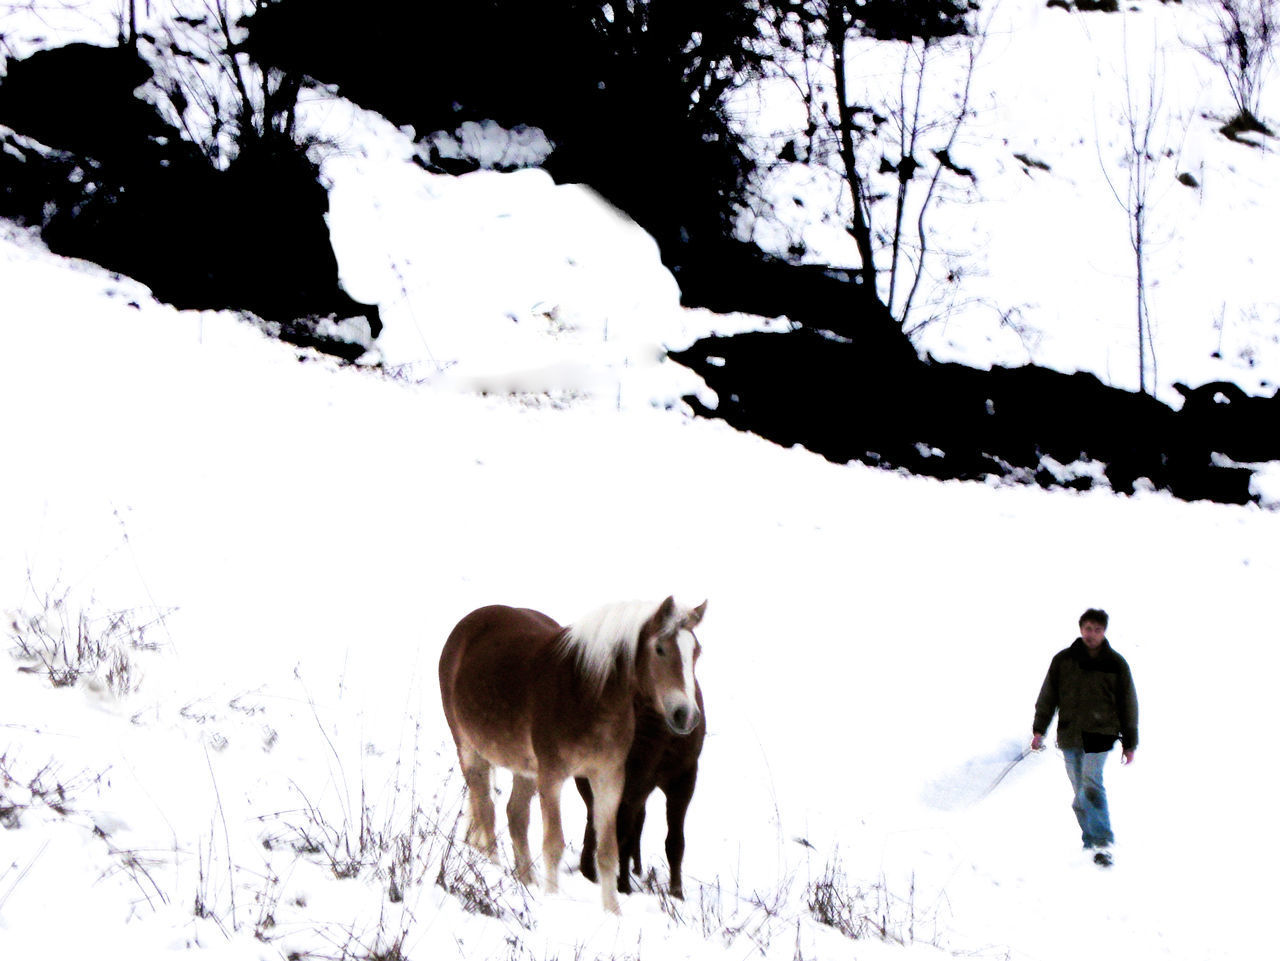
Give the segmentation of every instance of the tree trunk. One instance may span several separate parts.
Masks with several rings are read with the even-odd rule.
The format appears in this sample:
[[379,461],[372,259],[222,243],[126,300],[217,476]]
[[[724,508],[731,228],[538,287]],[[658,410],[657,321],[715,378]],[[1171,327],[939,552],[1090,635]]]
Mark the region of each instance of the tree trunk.
[[871,228],[866,207],[866,189],[858,169],[853,136],[853,125],[848,106],[846,74],[845,45],[849,19],[845,2],[835,2],[830,5],[827,22],[828,38],[832,51],[841,159],[849,185],[853,204],[853,216],[851,232],[863,263],[859,273],[866,291],[878,300],[877,283]]

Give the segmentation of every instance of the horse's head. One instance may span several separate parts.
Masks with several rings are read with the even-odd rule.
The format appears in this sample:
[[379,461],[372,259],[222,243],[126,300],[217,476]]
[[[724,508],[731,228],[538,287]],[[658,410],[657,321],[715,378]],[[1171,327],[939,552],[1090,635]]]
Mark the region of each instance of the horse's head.
[[661,713],[670,730],[679,735],[688,735],[696,728],[701,718],[697,702],[695,668],[701,649],[694,631],[705,614],[706,602],[692,609],[680,609],[672,597],[668,597],[640,630],[637,663],[640,695],[650,700],[656,710]]

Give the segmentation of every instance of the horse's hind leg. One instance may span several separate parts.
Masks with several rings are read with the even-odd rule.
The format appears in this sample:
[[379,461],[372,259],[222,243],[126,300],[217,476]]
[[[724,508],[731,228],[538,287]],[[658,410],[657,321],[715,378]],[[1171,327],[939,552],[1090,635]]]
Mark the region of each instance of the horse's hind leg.
[[527,885],[532,883],[532,864],[528,837],[531,805],[531,800],[537,790],[537,782],[531,778],[516,774],[513,777],[512,792],[506,807],[509,829],[515,856],[515,864],[517,876],[521,882]]
[[491,764],[471,748],[459,747],[459,757],[470,800],[470,818],[464,839],[493,859],[497,858],[495,821],[495,809],[491,794]]
[[587,813],[580,864],[580,869],[583,875],[593,882],[597,880],[595,859],[597,846],[593,818],[594,801],[589,780],[584,777],[576,777],[575,784],[586,805]]

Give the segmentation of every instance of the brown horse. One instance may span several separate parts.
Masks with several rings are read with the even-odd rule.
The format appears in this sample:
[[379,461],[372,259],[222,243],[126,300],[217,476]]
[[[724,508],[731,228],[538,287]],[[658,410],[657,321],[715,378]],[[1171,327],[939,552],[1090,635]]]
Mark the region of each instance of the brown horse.
[[[666,799],[667,834],[665,846],[670,872],[670,894],[682,899],[682,861],[685,847],[684,820],[696,783],[698,762],[707,730],[700,686],[695,686],[695,695],[700,719],[694,730],[686,736],[675,736],[657,712],[641,701],[636,702],[636,731],[626,763],[625,781],[617,818],[619,861],[618,888],[621,893],[631,893],[629,865],[637,875],[642,874],[640,843],[645,817],[645,803],[654,789],[661,789]],[[587,778],[575,778],[576,785],[587,806],[588,812],[580,866],[582,873],[593,881],[598,880],[595,868],[596,836],[593,820],[593,793]]]
[[496,856],[495,812],[491,794],[491,768],[495,765],[513,771],[513,788],[506,808],[518,876],[527,883],[533,879],[528,834],[530,803],[535,793],[539,796],[543,826],[544,873],[547,891],[557,890],[559,864],[565,846],[560,810],[562,786],[569,777],[586,777],[594,795],[593,823],[599,842],[596,861],[605,909],[617,912],[617,814],[636,725],[636,700],[650,705],[674,734],[687,736],[701,721],[694,672],[700,648],[692,630],[701,622],[706,605],[683,610],[669,597],[661,603],[610,604],[565,629],[538,611],[498,606],[484,607],[464,617],[451,633],[442,651],[439,669],[443,709],[454,738],[470,798],[471,816],[466,839],[491,856]]

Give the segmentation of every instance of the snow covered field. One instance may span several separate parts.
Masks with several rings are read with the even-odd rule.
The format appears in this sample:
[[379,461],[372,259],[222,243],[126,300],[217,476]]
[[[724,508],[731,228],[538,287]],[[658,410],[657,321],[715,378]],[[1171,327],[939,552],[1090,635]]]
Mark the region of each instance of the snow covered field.
[[[351,295],[380,303],[388,328],[382,350],[400,378],[303,357],[227,314],[172,311],[134,282],[50,255],[31,234],[0,223],[0,608],[29,644],[38,625],[116,639],[125,659],[61,688],[16,658],[0,671],[0,958],[213,958],[792,959],[937,957],[1251,959],[1271,952],[1272,867],[1280,852],[1264,745],[1276,667],[1274,586],[1280,573],[1280,514],[1257,509],[932,481],[836,464],[684,415],[677,398],[697,386],[657,348],[755,321],[683,311],[651,241],[575,187],[556,187],[539,172],[436,179],[409,163],[410,141],[371,116],[331,101],[314,104],[318,124],[348,130],[350,150],[326,160],[335,245]],[[552,898],[451,847],[464,798],[434,676],[439,648],[456,619],[485,602],[534,606],[565,622],[605,601],[672,594],[709,603],[700,666],[710,730],[689,822],[684,904],[649,893],[624,898],[620,920],[602,914],[594,887],[573,875]],[[1112,612],[1111,640],[1133,667],[1142,707],[1142,743],[1134,766],[1108,770],[1118,866],[1103,874],[1082,858],[1057,752],[1028,757],[986,798],[981,793],[1028,741],[1033,701],[1051,655],[1072,640],[1079,611],[1096,604]],[[1247,262],[1274,217],[1275,155],[1206,138],[1203,217],[1247,224],[1213,248],[1241,296],[1274,312],[1274,278]],[[1077,256],[1043,311],[1044,361],[1090,364],[1120,343],[1069,305],[1122,296],[1107,263]],[[1001,292],[1049,282],[1072,249],[1034,210],[1094,195],[1066,176],[1007,208],[1054,253],[1003,260],[989,244],[984,279]],[[1246,390],[1276,379],[1272,327],[1260,327],[1254,368],[1169,347],[1160,376],[1191,381],[1240,372]],[[1173,294],[1160,334],[1208,337],[1198,300]],[[1072,36],[1067,14],[1026,6],[1029,33],[1052,45]],[[816,901],[873,930],[855,943],[813,917]],[[664,883],[660,798],[654,798],[643,854]],[[1168,290],[1202,291],[1186,260],[1162,274]],[[566,834],[578,848],[583,807],[566,791]],[[1187,227],[1169,250],[1213,241]],[[1036,59],[1011,40],[1007,59]],[[113,635],[108,613],[130,617]]]
[[[0,575],[7,609],[36,615],[64,589],[71,609],[135,611],[153,649],[128,652],[137,689],[118,697],[81,685],[54,690],[42,675],[0,671],[6,798],[24,805],[27,778],[68,785],[65,817],[34,801],[0,837],[0,936],[10,957],[78,957],[107,942],[113,955],[158,957],[193,945],[225,957],[339,956],[349,937],[371,946],[380,927],[402,939],[406,957],[839,957],[850,949],[805,911],[806,888],[836,859],[849,888],[884,889],[895,935],[989,957],[1249,957],[1264,949],[1277,831],[1256,740],[1267,728],[1280,517],[1255,509],[939,483],[844,466],[672,413],[584,403],[558,410],[389,382],[370,373],[305,362],[226,315],[184,316],[150,302],[137,286],[52,257],[8,231],[1,248],[6,308],[0,377],[7,420]],[[592,887],[575,877],[557,898],[512,893],[525,924],[468,916],[427,877],[389,903],[386,854],[337,881],[324,854],[296,855],[298,832],[407,832],[415,807],[450,825],[462,798],[433,675],[438,648],[456,618],[487,601],[534,605],[565,621],[607,599],[664,596],[710,599],[701,670],[711,730],[689,824],[688,901],[673,921],[650,894],[626,899],[621,922],[602,916]],[[1064,776],[1054,756],[1031,757],[985,800],[968,804],[1026,738],[1032,702],[1050,655],[1070,641],[1080,608],[1108,605],[1115,644],[1132,662],[1142,698],[1144,742],[1134,767],[1110,773],[1119,867],[1103,876],[1081,861]],[[649,829],[644,852],[662,877],[661,830]],[[581,807],[568,800],[570,838],[581,829]],[[855,957],[899,951],[860,941]],[[276,921],[260,943],[251,934],[266,913]]]

